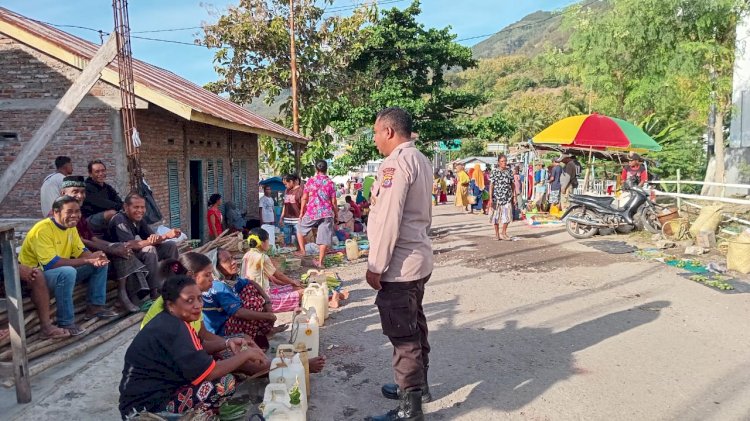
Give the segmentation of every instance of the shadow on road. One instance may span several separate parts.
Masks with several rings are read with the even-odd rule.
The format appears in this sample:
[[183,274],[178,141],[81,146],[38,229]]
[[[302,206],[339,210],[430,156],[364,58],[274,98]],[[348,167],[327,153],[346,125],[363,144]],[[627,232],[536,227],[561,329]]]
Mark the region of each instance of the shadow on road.
[[[431,329],[429,338],[433,349],[431,353],[430,386],[436,403],[427,406],[428,419],[453,419],[484,409],[500,412],[512,412],[524,407],[557,383],[578,375],[584,375],[590,371],[576,364],[575,353],[654,321],[659,317],[660,311],[671,304],[667,301],[653,301],[610,313],[575,325],[563,331],[556,332],[547,327],[519,326],[517,320],[508,320],[501,329],[484,328],[503,319],[499,315],[466,323],[457,323],[458,297],[448,300],[426,304],[425,310]],[[351,389],[349,413],[339,419],[360,419],[373,410],[373,405],[385,409],[392,404],[379,398],[379,384],[392,381],[391,367],[383,361],[384,365],[363,372],[344,381]],[[389,350],[390,346],[380,330],[377,309],[373,306],[343,308],[326,326],[335,330],[341,336],[353,338],[360,344],[382,344]],[[373,291],[359,290],[351,298],[354,303],[373,300]],[[390,352],[378,346],[374,349],[367,346],[358,350],[368,355],[382,357]],[[530,309],[525,306],[503,312],[505,316],[518,317]],[[350,359],[346,354],[331,359],[334,365],[339,358],[343,367]],[[574,297],[561,295],[560,300],[566,301]],[[372,327],[362,332],[362,326]],[[627,279],[613,284],[627,283]]]
[[[442,327],[430,332],[430,341],[433,345],[431,380],[431,389],[435,399],[450,398],[454,405],[429,414],[431,419],[451,419],[478,409],[485,408],[505,412],[518,410],[539,396],[556,383],[577,375],[586,374],[586,370],[577,366],[574,353],[653,321],[659,317],[660,310],[669,306],[668,301],[656,301],[608,314],[582,323],[560,332],[553,332],[550,328],[534,327],[518,327],[516,320],[507,321],[502,329],[494,330],[480,328]],[[428,306],[428,320],[444,315],[454,303],[446,302]],[[456,359],[446,360],[441,349],[456,349],[463,350]]]

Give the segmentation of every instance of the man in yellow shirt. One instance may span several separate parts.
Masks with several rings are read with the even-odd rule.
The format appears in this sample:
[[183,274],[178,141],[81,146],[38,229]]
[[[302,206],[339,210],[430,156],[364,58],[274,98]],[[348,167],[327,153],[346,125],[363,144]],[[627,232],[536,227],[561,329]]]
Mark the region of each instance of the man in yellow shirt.
[[30,267],[42,269],[49,289],[56,298],[58,326],[66,330],[74,337],[85,332],[75,324],[75,315],[72,295],[76,282],[88,279],[88,307],[85,316],[86,320],[96,317],[101,318],[111,318],[118,314],[105,307],[108,260],[103,252],[90,252],[84,245],[78,234],[76,227],[81,217],[80,206],[75,198],[68,196],[62,196],[55,200],[52,207],[53,216],[37,223],[28,233],[22,245],[19,257],[20,263]]

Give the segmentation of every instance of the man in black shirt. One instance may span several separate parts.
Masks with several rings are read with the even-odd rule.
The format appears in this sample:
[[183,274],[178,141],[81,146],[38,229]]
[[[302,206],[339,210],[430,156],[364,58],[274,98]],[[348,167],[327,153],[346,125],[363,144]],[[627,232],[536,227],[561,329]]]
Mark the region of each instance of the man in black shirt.
[[106,165],[100,160],[94,160],[88,163],[89,176],[86,180],[86,197],[81,208],[82,216],[87,218],[92,231],[96,234],[101,234],[106,231],[107,225],[110,220],[118,211],[122,210],[123,203],[116,190],[110,185],[105,182],[107,174]]
[[152,298],[157,298],[160,287],[160,281],[156,276],[159,261],[169,258],[178,259],[178,253],[177,244],[167,240],[179,237],[181,233],[179,229],[172,229],[163,236],[155,233],[143,219],[146,211],[145,199],[139,194],[132,193],[125,198],[123,211],[116,214],[109,222],[108,239],[114,242],[127,243],[134,252],[136,257],[143,263],[148,272],[147,278]]
[[567,158],[562,161],[565,163],[562,181],[562,199],[561,203],[563,209],[568,209],[570,205],[570,201],[569,199],[574,189],[578,187],[578,181],[577,177],[579,172],[579,164],[575,157]]

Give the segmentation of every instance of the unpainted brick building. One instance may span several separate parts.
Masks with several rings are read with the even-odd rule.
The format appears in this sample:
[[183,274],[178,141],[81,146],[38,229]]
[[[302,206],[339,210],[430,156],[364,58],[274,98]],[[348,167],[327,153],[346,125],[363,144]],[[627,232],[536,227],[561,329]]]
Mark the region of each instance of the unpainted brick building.
[[[232,200],[251,217],[258,215],[258,134],[302,143],[306,140],[295,133],[199,87],[165,70],[134,60],[134,76],[137,99],[136,121],[142,143],[140,155],[146,181],[151,186],[167,225],[180,228],[192,238],[204,237],[206,201],[209,195],[218,192],[227,200]],[[66,33],[0,8],[0,172],[7,168],[38,129],[96,51],[99,46]],[[39,189],[45,177],[54,171],[55,156],[66,155],[73,159],[75,175],[86,175],[88,160],[100,159],[107,163],[109,181],[122,194],[126,192],[128,179],[120,113],[120,101],[116,63],[110,65],[82,102],[68,118],[50,143],[26,172],[10,194],[0,205],[0,218],[41,218]]]

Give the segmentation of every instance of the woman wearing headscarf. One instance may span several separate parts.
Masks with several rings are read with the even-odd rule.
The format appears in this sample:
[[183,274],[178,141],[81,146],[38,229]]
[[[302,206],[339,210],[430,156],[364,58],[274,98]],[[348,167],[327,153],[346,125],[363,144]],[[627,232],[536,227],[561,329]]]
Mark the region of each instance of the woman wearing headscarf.
[[486,194],[488,185],[486,181],[485,173],[483,172],[479,163],[476,163],[471,172],[471,176],[474,186],[471,187],[471,194],[476,197],[476,201],[472,208],[472,214],[474,209],[478,211],[482,210],[485,215],[486,213],[484,203],[488,198],[488,195]]
[[470,211],[469,207],[470,205],[468,196],[469,194],[469,190],[470,176],[466,173],[464,164],[457,164],[456,168],[457,174],[456,188],[455,205],[458,207],[462,207],[466,211]]

